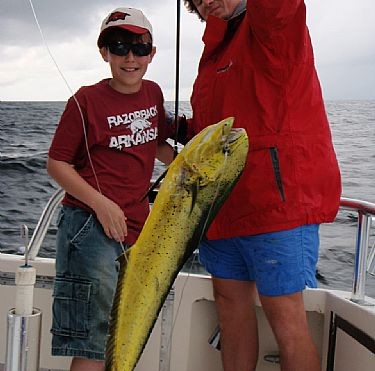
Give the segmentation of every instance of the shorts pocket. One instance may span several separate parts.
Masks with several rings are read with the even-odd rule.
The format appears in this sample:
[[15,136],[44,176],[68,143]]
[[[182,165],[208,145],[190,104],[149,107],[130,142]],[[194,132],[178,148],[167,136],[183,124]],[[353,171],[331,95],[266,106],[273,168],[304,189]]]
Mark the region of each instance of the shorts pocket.
[[74,227],[79,226],[81,226],[71,239],[71,243],[76,246],[79,246],[85,239],[89,234],[92,229],[94,223],[94,219],[92,214],[84,213],[82,216],[81,214],[79,219],[78,216],[75,220],[76,223],[75,223]]
[[53,316],[51,332],[56,335],[78,337],[86,338],[88,336],[89,322],[89,302],[92,283],[87,280],[71,277],[56,277],[54,287],[53,295],[54,299],[53,306]]

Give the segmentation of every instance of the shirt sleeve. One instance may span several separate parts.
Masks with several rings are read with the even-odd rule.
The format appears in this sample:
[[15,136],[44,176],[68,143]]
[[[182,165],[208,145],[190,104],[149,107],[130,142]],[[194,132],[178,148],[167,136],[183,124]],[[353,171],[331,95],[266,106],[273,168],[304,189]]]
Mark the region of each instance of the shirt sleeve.
[[247,5],[247,20],[251,29],[259,44],[262,48],[262,52],[272,64],[279,64],[287,60],[290,62],[302,62],[305,58],[305,47],[308,42],[309,37],[306,22],[306,8],[303,0],[248,0]]
[[169,138],[173,138],[174,126],[172,123],[172,121],[168,115],[164,106],[164,99],[163,94],[159,86],[158,86],[160,97],[158,108],[158,144],[163,143]]
[[252,25],[260,29],[270,29],[274,31],[282,28],[292,22],[296,14],[301,7],[304,7],[304,0],[247,0],[247,11],[249,19]]
[[85,111],[81,106],[81,113],[78,108],[78,104],[72,96],[68,101],[60,120],[52,141],[48,154],[52,158],[59,161],[64,161],[71,164],[76,164],[77,160],[82,156],[82,151],[85,147],[84,142],[84,132],[83,125],[85,125]]

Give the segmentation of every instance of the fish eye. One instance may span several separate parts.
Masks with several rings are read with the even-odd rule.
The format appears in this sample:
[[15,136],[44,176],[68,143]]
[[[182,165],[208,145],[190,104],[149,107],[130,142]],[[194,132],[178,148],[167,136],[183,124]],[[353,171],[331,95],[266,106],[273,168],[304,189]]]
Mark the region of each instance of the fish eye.
[[230,150],[229,143],[227,142],[229,141],[225,142],[223,148],[223,152],[224,154],[228,154]]

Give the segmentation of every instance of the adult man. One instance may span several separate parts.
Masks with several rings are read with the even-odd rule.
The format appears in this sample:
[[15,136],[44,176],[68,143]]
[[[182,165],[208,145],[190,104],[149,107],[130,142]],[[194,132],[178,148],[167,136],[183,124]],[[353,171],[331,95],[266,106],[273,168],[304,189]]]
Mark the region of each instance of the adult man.
[[333,147],[319,82],[314,65],[313,51],[306,23],[306,8],[303,0],[214,0],[183,0],[189,11],[197,13],[200,19],[207,22],[203,40],[205,45],[191,99],[193,114],[188,126],[190,136],[228,116],[235,116],[235,126],[245,128],[249,134],[250,149],[246,168],[238,184],[212,224],[200,248],[201,261],[213,277],[213,286],[220,324],[222,357],[225,371],[246,371],[255,370],[258,354],[258,341],[254,302],[257,290],[263,308],[279,346],[282,371],[320,371],[320,363],[317,351],[309,333],[301,291],[307,286],[316,287],[315,270],[318,257],[319,239],[319,224],[333,221],[338,209],[341,190],[340,174]]

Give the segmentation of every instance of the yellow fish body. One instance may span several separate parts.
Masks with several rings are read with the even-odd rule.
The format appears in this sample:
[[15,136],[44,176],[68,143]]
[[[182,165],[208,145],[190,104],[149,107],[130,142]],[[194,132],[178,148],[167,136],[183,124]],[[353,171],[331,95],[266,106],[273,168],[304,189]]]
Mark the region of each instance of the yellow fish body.
[[136,243],[124,254],[119,257],[120,270],[117,288],[112,310],[106,353],[106,371],[132,371],[136,366],[166,297],[178,273],[188,258],[198,246],[210,223],[236,183],[245,165],[248,149],[248,139],[244,129],[232,129],[233,118],[228,118],[214,125],[209,126],[196,135],[182,150],[170,165],[166,176],[162,183],[150,213]]

